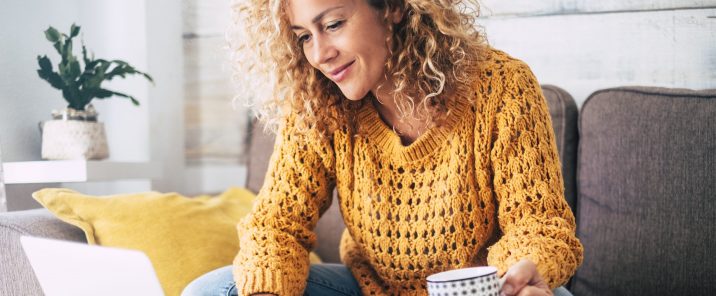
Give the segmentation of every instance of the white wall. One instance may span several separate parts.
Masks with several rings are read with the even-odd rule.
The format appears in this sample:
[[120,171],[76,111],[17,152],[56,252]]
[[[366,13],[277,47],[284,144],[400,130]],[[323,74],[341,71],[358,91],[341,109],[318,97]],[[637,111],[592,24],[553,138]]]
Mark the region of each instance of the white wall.
[[249,126],[250,116],[247,109],[240,103],[233,105],[232,100],[236,93],[231,82],[231,67],[228,55],[225,33],[231,21],[231,0],[184,0],[183,20],[185,59],[185,103],[186,127],[185,134],[186,162],[185,189],[188,194],[218,193],[232,186],[241,186],[245,183],[246,169],[246,139]]
[[[182,188],[170,188],[182,184],[183,172],[183,157],[183,114],[176,109],[182,102],[181,4],[175,1],[139,0],[65,0],[61,1],[41,0],[3,1],[0,11],[0,70],[0,129],[0,144],[3,150],[3,161],[27,161],[40,159],[40,136],[36,123],[48,119],[51,109],[62,109],[65,105],[60,92],[52,88],[36,74],[38,54],[47,54],[56,64],[58,57],[51,44],[45,38],[43,32],[49,25],[66,33],[73,22],[81,26],[86,45],[97,57],[124,60],[152,75],[157,85],[153,86],[140,77],[134,77],[110,82],[105,87],[134,95],[142,104],[136,108],[127,100],[116,98],[94,102],[107,129],[111,160],[128,161],[158,161],[169,164],[163,179],[154,182],[155,187],[161,190],[182,190]],[[101,194],[146,190],[152,185],[149,181],[124,181],[65,185],[88,193]],[[37,189],[60,184],[39,184],[35,185],[7,185],[9,210],[37,207],[28,194]],[[157,132],[149,126],[161,127]]]
[[184,113],[184,54],[182,44],[182,2],[175,0],[146,0],[146,49],[148,68],[155,79],[156,86],[149,89],[148,95],[151,99],[150,105],[151,128],[150,132],[151,154],[151,159],[160,163],[164,173],[164,178],[152,181],[152,189],[164,192],[186,192],[186,187],[184,182],[185,166],[184,154],[185,150],[184,141],[185,118]]
[[[0,11],[0,56],[0,113],[0,137],[5,161],[13,161],[39,159],[40,136],[37,123],[48,118],[50,110],[63,107],[63,101],[59,92],[53,89],[38,77],[36,71],[37,67],[36,56],[54,51],[51,44],[45,39],[43,32],[50,24],[68,31],[72,22],[79,18],[78,0],[62,1],[3,1]],[[53,57],[53,63],[58,59]]]
[[478,21],[484,28],[490,42],[495,47],[503,50],[529,64],[540,82],[557,85],[567,90],[580,106],[594,90],[616,86],[637,85],[700,89],[716,87],[716,0],[663,0],[653,1],[617,0],[594,1],[586,0],[557,0],[541,1],[519,0],[483,0],[482,5],[483,17]]
[[[70,25],[79,18],[79,1],[75,0],[62,1],[3,1],[0,11],[0,70],[0,132],[0,142],[3,152],[3,161],[39,160],[40,156],[40,134],[38,130],[38,122],[48,119],[50,110],[64,107],[61,94],[39,78],[35,72],[37,68],[36,55],[54,52],[51,44],[45,38],[42,32],[50,25],[68,30]],[[56,184],[42,184],[38,185],[7,185],[8,209],[27,208],[35,205],[28,194],[44,186],[51,186]],[[54,57],[53,62],[58,60]]]

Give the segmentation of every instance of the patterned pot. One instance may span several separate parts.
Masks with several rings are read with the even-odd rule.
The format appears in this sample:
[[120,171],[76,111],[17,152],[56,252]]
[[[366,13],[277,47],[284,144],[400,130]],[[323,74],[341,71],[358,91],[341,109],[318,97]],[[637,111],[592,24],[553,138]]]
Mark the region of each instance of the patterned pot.
[[108,158],[109,154],[106,135],[103,123],[97,121],[97,115],[93,108],[89,107],[87,111],[79,111],[68,108],[59,112],[54,110],[53,115],[53,120],[46,121],[41,123],[42,139],[42,158],[48,160],[69,160],[76,159],[99,160]]

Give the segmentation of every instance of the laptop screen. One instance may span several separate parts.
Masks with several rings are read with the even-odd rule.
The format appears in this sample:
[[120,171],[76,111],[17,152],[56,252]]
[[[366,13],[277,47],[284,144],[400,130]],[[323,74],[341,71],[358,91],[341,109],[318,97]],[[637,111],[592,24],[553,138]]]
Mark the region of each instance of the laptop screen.
[[80,243],[33,237],[23,236],[20,241],[43,291],[48,296],[114,295],[118,296],[135,295],[158,296],[163,295],[162,289],[150,261],[146,255],[140,251],[89,245]]

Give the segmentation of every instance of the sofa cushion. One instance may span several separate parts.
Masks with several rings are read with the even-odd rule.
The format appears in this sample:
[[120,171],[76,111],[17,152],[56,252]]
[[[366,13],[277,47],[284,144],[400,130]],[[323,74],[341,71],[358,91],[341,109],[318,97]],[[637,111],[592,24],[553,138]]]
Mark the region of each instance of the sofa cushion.
[[237,221],[250,211],[254,195],[246,190],[231,189],[215,199],[208,196],[197,198],[189,198],[173,193],[150,192],[99,197],[84,195],[68,189],[44,189],[33,194],[34,198],[60,219],[78,227],[84,231],[87,241],[91,244],[140,250],[147,254],[154,267],[166,295],[178,295],[189,282],[208,271],[231,264],[239,248],[236,226]]
[[602,90],[591,95],[582,107],[580,123],[580,141],[578,161],[578,235],[585,248],[584,261],[573,279],[571,289],[575,295],[712,295],[716,288],[716,206],[716,90],[702,91],[656,88],[627,87]]
[[573,212],[576,210],[576,164],[578,141],[578,130],[577,125],[578,109],[571,95],[564,90],[554,85],[542,85],[543,94],[547,102],[554,131],[561,164],[564,182],[564,195]]

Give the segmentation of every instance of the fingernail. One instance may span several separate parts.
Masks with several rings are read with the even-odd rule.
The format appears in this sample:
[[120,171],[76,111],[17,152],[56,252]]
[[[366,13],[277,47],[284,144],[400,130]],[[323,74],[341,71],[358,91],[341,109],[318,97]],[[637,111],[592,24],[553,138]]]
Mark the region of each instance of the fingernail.
[[513,291],[512,285],[506,284],[502,287],[502,292],[507,295],[512,295]]

